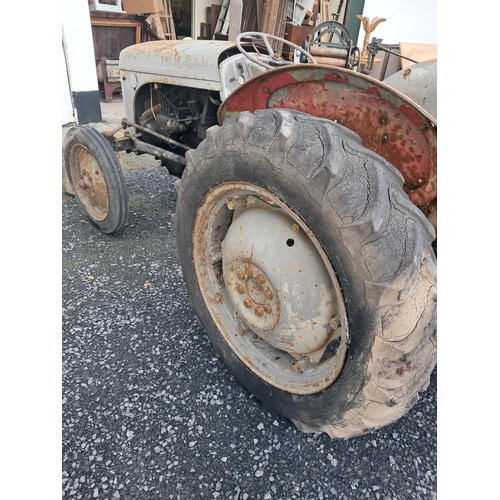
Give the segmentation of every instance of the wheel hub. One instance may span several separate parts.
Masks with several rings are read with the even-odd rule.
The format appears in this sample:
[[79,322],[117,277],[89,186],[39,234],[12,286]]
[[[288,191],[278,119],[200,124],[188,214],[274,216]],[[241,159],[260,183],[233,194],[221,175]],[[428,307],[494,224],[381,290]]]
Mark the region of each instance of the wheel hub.
[[[230,297],[236,309],[245,323],[256,333],[263,338],[277,325],[280,315],[280,303],[271,283],[263,270],[247,259],[237,256],[232,258],[224,259],[224,275]],[[228,254],[233,250],[228,245],[224,245]]]
[[236,211],[222,246],[224,277],[229,297],[242,319],[251,330],[270,344],[293,355],[315,357],[312,353],[325,348],[333,333],[330,323],[335,314],[333,291],[323,263],[308,237],[291,218],[281,210],[271,208],[265,203],[254,198],[247,207]]
[[108,215],[109,211],[109,192],[106,181],[99,165],[93,154],[86,148],[80,145],[74,145],[70,153],[70,168],[74,182],[74,187],[80,200],[84,206],[89,215],[98,221],[104,221]]

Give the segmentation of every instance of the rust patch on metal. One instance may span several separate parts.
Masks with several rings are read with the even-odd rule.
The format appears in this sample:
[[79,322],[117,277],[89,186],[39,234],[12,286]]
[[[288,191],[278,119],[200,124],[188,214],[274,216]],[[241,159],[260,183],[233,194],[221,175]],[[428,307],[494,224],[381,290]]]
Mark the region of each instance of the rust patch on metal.
[[434,119],[412,101],[383,83],[350,70],[319,65],[308,65],[281,68],[258,75],[241,86],[226,99],[219,109],[219,123],[243,110],[253,112],[259,109],[278,108],[287,108],[335,121],[359,135],[363,142],[363,146],[379,154],[401,172],[405,181],[405,188],[413,202],[423,208],[437,197],[437,125]]
[[87,213],[95,220],[101,222],[107,218],[109,211],[109,191],[105,177],[97,160],[93,154],[83,144],[74,144],[71,148],[68,155],[68,164],[71,178],[76,195],[84,207]]

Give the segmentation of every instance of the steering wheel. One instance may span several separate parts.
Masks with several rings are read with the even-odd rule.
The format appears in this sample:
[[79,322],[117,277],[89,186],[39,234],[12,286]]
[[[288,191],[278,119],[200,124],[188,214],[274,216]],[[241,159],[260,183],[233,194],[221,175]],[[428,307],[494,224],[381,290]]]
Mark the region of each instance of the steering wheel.
[[241,44],[241,39],[248,36],[260,38],[264,43],[269,53],[264,57],[269,60],[271,59],[282,65],[290,65],[295,63],[291,61],[285,61],[283,57],[274,52],[269,42],[269,39],[275,40],[298,50],[312,62],[317,65],[317,61],[303,48],[289,41],[274,35],[258,32],[245,32],[237,35],[235,42],[238,49],[241,53],[251,61],[267,69],[273,69],[277,66],[273,66],[267,63],[262,60],[263,55],[257,55],[251,52],[247,52]]

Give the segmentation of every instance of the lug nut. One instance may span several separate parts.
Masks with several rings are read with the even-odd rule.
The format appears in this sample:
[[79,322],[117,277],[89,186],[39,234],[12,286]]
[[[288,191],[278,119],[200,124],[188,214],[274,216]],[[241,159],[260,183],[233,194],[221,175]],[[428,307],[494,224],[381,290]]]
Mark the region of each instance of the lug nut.
[[246,308],[250,308],[252,305],[252,301],[250,299],[246,299],[244,302],[244,305]]
[[273,295],[270,289],[268,288],[266,288],[265,292],[265,296],[267,300],[271,300],[273,299]]
[[254,311],[257,316],[263,316],[263,309],[260,307],[256,307]]
[[270,305],[269,304],[265,304],[263,307],[265,313],[266,312],[267,314],[271,313],[272,309]]
[[246,277],[244,273],[242,272],[238,272],[237,275],[238,279],[242,281],[245,280]]
[[238,285],[237,290],[240,294],[243,294],[245,292],[245,288],[242,284]]
[[263,275],[259,274],[256,278],[257,283],[261,284],[265,282],[265,279]]

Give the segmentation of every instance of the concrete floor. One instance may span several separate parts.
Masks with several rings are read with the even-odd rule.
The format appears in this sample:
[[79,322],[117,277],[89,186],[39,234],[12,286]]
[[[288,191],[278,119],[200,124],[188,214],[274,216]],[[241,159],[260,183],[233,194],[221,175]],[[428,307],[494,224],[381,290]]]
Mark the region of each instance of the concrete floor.
[[[112,102],[107,103],[101,100],[101,108],[102,122],[94,123],[89,124],[99,129],[97,130],[104,131],[111,130],[117,127],[125,116],[123,99],[121,95],[113,96]],[[70,123],[62,126],[62,137],[64,142],[65,135],[68,129],[76,123]]]
[[101,101],[101,112],[103,120],[101,126],[108,127],[112,129],[116,127],[121,124],[121,120],[125,117],[124,104],[123,99],[120,94],[120,96],[113,96],[112,102],[108,103]]

